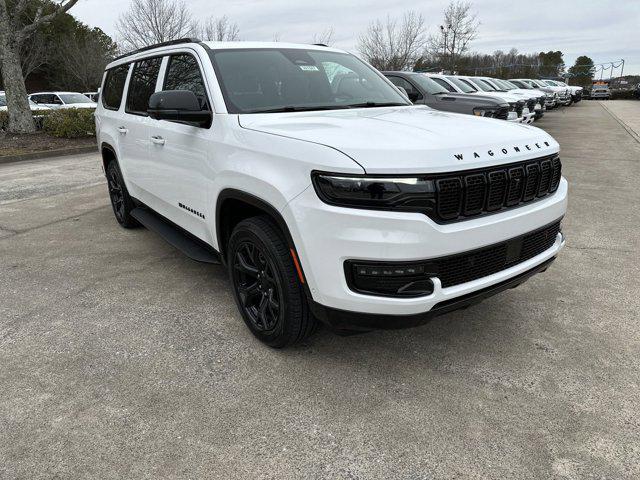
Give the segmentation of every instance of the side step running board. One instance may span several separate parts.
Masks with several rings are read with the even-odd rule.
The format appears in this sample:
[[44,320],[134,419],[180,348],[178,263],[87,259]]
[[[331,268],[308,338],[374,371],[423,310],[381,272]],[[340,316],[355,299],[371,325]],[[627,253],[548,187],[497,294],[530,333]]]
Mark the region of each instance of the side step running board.
[[139,207],[132,210],[130,214],[140,223],[148,229],[153,231],[158,234],[171,245],[179,250],[192,259],[199,262],[214,264],[221,264],[219,253],[212,248],[185,232],[181,229],[159,215],[148,209]]

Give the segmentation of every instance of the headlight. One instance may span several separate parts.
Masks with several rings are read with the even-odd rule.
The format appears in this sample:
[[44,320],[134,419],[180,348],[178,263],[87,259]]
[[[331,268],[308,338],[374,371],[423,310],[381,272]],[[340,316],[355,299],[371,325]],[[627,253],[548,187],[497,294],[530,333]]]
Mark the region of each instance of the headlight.
[[473,113],[475,116],[486,117],[491,117],[496,113],[497,109],[489,107],[477,107],[473,109]]
[[375,176],[367,175],[361,176],[314,172],[312,178],[315,189],[320,199],[329,204],[347,207],[385,210],[389,209],[416,212],[425,212],[433,208],[435,204],[435,181],[422,176],[403,177]]

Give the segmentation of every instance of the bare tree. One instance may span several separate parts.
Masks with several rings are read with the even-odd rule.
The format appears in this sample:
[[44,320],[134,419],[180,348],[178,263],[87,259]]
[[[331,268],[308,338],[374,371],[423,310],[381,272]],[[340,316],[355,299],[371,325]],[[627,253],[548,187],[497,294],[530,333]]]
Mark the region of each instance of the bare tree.
[[279,32],[275,32],[272,36],[272,42],[281,42],[281,38],[282,36],[281,32],[277,31]]
[[129,10],[119,17],[116,27],[121,42],[125,50],[134,50],[147,46],[180,38],[188,37],[194,34],[195,23],[185,3],[181,0],[133,0]]
[[111,61],[112,57],[111,53],[116,53],[106,51],[98,38],[94,36],[88,36],[84,38],[79,38],[75,35],[70,35],[60,46],[60,56],[64,58],[65,66],[61,76],[65,84],[77,85],[81,87],[83,91],[88,91],[96,89],[100,84],[106,65]]
[[334,29],[333,27],[329,27],[321,32],[317,33],[313,35],[311,43],[316,44],[321,44],[329,46],[333,43]]
[[47,60],[50,49],[45,36],[42,31],[36,31],[26,43],[21,46],[21,64],[23,75],[25,80],[35,71],[44,66],[47,62]]
[[204,21],[200,29],[201,33],[201,38],[212,41],[236,41],[240,40],[239,28],[237,23],[231,22],[228,17],[225,15],[221,17],[210,17]]
[[384,22],[378,19],[370,24],[367,29],[359,38],[358,49],[365,59],[375,67],[382,70],[403,70],[412,67],[426,46],[424,19],[422,15],[413,11],[407,11],[399,21],[388,16]]
[[36,31],[40,27],[51,22],[58,16],[66,12],[74,6],[78,0],[61,0],[51,5],[43,2],[39,5],[33,18],[25,23],[25,12],[30,3],[29,0],[0,0],[0,43],[2,79],[6,92],[6,96],[9,115],[8,131],[15,133],[30,133],[36,130],[28,99],[22,67],[21,48],[25,43]]
[[428,52],[433,56],[440,58],[440,63],[443,68],[452,72],[456,71],[459,58],[469,50],[470,44],[477,37],[479,24],[476,14],[472,13],[472,3],[458,0],[450,1],[450,3],[444,12],[444,19],[437,34],[430,36],[428,43]]

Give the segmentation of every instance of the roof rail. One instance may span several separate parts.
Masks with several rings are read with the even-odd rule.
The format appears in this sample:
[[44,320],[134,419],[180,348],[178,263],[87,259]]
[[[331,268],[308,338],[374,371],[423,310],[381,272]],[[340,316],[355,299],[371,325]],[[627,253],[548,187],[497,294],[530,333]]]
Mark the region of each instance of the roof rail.
[[315,46],[328,47],[328,45],[321,43],[314,43],[313,45]]
[[186,37],[188,38],[177,39],[159,43],[143,47],[133,51],[126,53],[115,58],[111,61],[115,61],[138,53],[150,50],[161,47],[181,44],[188,43],[199,43],[202,41],[196,38]]

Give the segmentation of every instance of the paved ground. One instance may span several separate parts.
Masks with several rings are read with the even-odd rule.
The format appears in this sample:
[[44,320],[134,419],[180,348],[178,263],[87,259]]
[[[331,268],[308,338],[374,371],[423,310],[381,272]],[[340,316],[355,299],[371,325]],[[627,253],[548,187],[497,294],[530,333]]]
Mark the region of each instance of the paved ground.
[[610,113],[634,136],[638,139],[640,139],[640,111],[639,101],[635,100],[620,100],[616,101],[609,101],[600,103]]
[[113,220],[103,185],[93,186],[100,173],[92,156],[0,167],[0,336],[0,479],[151,478],[290,479],[299,478],[400,479],[465,478],[640,478],[640,211],[640,145],[598,102],[581,102],[577,106],[550,113],[539,124],[560,140],[565,172],[571,183],[570,211],[564,223],[569,245],[548,272],[468,310],[447,315],[419,329],[374,333],[344,338],[321,330],[308,344],[288,351],[269,350],[252,338],[236,312],[223,270],[189,261],[146,230],[124,231]]

